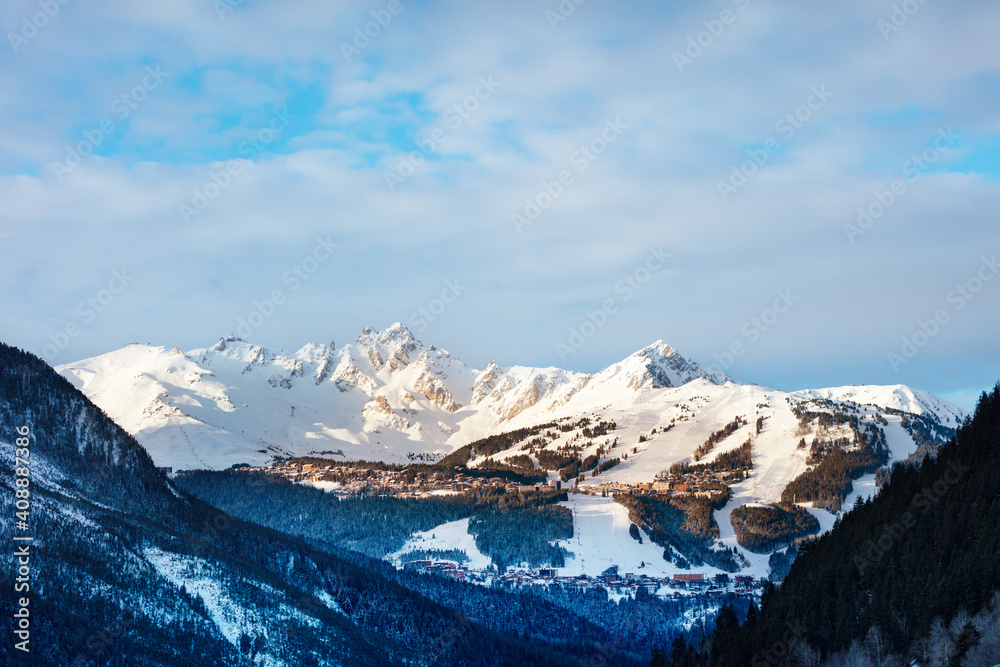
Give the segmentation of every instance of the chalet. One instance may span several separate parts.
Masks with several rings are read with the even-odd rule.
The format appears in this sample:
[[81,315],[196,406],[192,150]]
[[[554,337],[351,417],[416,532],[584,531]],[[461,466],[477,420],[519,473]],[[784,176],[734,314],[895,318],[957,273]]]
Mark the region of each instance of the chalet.
[[737,586],[741,586],[748,587],[752,586],[754,582],[753,577],[749,576],[736,576],[735,581]]
[[689,583],[694,582],[702,582],[704,579],[704,575],[701,573],[694,574],[674,574],[674,581]]

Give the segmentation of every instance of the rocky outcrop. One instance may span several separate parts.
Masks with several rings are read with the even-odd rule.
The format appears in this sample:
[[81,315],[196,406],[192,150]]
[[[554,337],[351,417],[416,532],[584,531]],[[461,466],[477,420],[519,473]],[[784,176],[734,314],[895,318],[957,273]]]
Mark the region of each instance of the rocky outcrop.
[[452,414],[462,406],[456,402],[451,392],[442,381],[442,380],[424,371],[414,383],[413,389],[423,395],[429,400]]
[[518,385],[517,390],[514,395],[514,401],[507,405],[501,416],[503,420],[511,420],[525,410],[532,407],[537,404],[543,393],[539,386],[539,378],[535,377]]
[[363,353],[376,372],[386,367],[391,372],[397,372],[409,365],[411,360],[410,353],[414,352],[419,348],[419,344],[408,329],[399,323],[395,323],[387,329],[380,332],[368,327],[363,330],[356,342],[357,349]]
[[345,356],[341,361],[333,376],[335,384],[340,392],[345,392],[349,391],[353,388],[358,388],[370,396],[374,394],[378,386],[375,380],[361,372],[351,361],[349,357]]
[[411,423],[406,419],[397,414],[390,406],[385,396],[380,395],[366,403],[362,410],[362,415],[366,420],[367,423],[365,429],[371,432],[375,430],[375,425],[370,422],[375,422],[379,425],[385,425],[398,430],[404,430],[410,427]]
[[476,379],[473,387],[471,403],[477,405],[490,396],[496,389],[499,383],[505,378],[502,369],[497,365],[495,361],[490,361],[488,365]]

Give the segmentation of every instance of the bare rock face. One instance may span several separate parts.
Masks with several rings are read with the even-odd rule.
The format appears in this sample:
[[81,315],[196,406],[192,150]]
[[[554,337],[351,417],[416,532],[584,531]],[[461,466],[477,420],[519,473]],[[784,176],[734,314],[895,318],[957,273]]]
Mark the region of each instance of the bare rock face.
[[373,432],[376,428],[376,424],[383,424],[388,426],[397,430],[404,430],[410,427],[411,423],[406,419],[397,414],[390,406],[385,396],[379,395],[364,405],[362,411],[362,415],[368,423],[366,425],[365,430]]
[[316,386],[320,384],[327,379],[335,368],[334,362],[329,356],[325,356],[319,363],[314,377]]
[[331,341],[330,346],[317,346],[315,355],[316,367],[313,377],[316,385],[319,385],[328,379],[336,368],[336,364],[334,360],[335,342]]
[[180,409],[175,406],[169,405],[162,400],[158,395],[143,409],[143,415],[147,417],[158,417],[177,416],[185,414]]
[[404,349],[401,348],[396,350],[388,360],[387,363],[390,372],[396,372],[406,367],[410,362],[409,356]]
[[560,371],[537,369],[516,369],[506,372],[492,361],[475,381],[473,389],[473,403],[487,407],[500,423],[510,420],[564,389],[573,394],[585,385],[589,376],[567,377]]
[[568,403],[578,392],[586,387],[590,382],[592,376],[588,375],[584,376],[574,385],[559,399],[552,404],[551,408],[554,409],[562,406]]
[[385,366],[385,362],[377,348],[373,347],[368,349],[368,359],[372,366],[377,370],[381,370]]
[[525,410],[532,407],[537,404],[542,393],[539,387],[539,378],[534,378],[526,382],[523,387],[519,386],[515,399],[502,416],[503,419],[508,420],[512,419]]
[[291,380],[288,376],[275,375],[270,377],[268,380],[269,386],[276,388],[291,389],[292,385]]
[[643,388],[659,387],[663,388],[680,386],[698,378],[702,378],[720,386],[731,380],[723,373],[705,369],[695,362],[688,359],[662,341],[657,342],[633,354],[621,364],[628,378],[628,388],[637,391]]
[[351,362],[349,357],[343,357],[333,376],[335,384],[340,392],[345,392],[349,391],[353,388],[358,388],[370,396],[374,394],[377,388],[377,384],[373,379],[362,372]]
[[363,416],[368,416],[378,414],[388,415],[393,414],[393,412],[385,396],[379,395],[365,405],[362,411]]
[[423,395],[429,400],[452,414],[462,406],[455,402],[454,398],[451,392],[444,383],[438,378],[424,371],[414,382],[413,389]]
[[252,372],[256,369],[267,365],[269,360],[267,351],[263,348],[258,346],[251,346],[252,356],[243,370],[244,374]]
[[472,405],[477,405],[490,396],[496,389],[498,385],[504,377],[502,369],[497,365],[495,361],[491,361],[484,370],[477,378],[473,386],[472,401]]
[[377,372],[387,367],[390,372],[396,372],[408,366],[411,360],[410,353],[415,352],[420,346],[409,330],[397,322],[387,329],[380,332],[370,328],[365,328],[357,339],[356,344],[359,351],[366,355],[369,362]]

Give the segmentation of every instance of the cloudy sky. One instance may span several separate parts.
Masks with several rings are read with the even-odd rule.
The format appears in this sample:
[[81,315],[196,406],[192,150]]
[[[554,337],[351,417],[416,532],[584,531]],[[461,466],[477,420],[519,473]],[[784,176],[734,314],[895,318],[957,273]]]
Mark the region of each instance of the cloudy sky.
[[859,383],[910,383],[971,407],[975,395],[1000,380],[1000,266],[1000,49],[1000,5],[984,1],[788,3],[748,0],[703,3],[519,2],[261,2],[253,0],[176,0],[168,3],[7,0],[0,7],[4,44],[0,54],[0,337],[58,365],[137,341],[195,349],[234,332],[266,346],[295,350],[307,341],[350,343],[365,325],[382,329],[397,321],[480,369],[489,361],[595,371],[658,339],[741,380],[788,389]]

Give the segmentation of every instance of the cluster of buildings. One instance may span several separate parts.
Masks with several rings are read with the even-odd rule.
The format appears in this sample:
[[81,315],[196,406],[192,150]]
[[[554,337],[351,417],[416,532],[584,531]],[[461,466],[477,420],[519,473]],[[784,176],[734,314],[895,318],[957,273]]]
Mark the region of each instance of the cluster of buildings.
[[503,488],[511,492],[536,491],[539,486],[528,486],[506,481],[500,478],[473,477],[460,472],[446,473],[438,471],[432,472],[419,466],[396,469],[378,469],[337,465],[278,463],[268,467],[252,469],[280,476],[294,482],[315,484],[336,495],[347,496],[365,494],[418,498],[450,493],[460,493],[481,488]]
[[757,597],[761,595],[765,580],[747,576],[731,576],[727,574],[719,574],[711,577],[700,573],[686,574],[676,574],[671,577],[656,577],[643,574],[626,573],[620,576],[616,566],[595,577],[586,575],[560,576],[557,569],[551,568],[526,569],[509,568],[503,573],[493,570],[473,570],[463,564],[444,560],[414,560],[402,563],[401,568],[409,571],[442,576],[455,580],[502,588],[557,587],[570,590],[600,590],[616,596],[634,596],[641,588],[650,594],[662,597],[678,597],[694,595],[719,596],[726,594]]
[[619,494],[652,494],[670,497],[692,497],[716,499],[724,495],[730,483],[738,479],[739,471],[712,472],[703,470],[675,474],[665,471],[658,473],[654,481],[641,483],[605,482],[577,486],[575,479],[566,481],[552,480],[545,485],[525,485],[507,481],[501,478],[473,477],[460,472],[431,471],[421,466],[407,467],[396,469],[381,469],[336,465],[278,463],[268,467],[251,469],[281,476],[294,482],[316,484],[335,494],[345,496],[364,494],[391,495],[401,497],[421,498],[446,493],[460,493],[479,488],[503,488],[509,492],[531,492],[544,486],[568,492],[613,497]]
[[652,494],[670,497],[690,497],[716,499],[725,495],[730,483],[737,481],[739,472],[727,471],[720,473],[700,470],[695,472],[685,472],[681,474],[675,474],[665,471],[657,474],[654,482],[642,483],[604,482],[599,484],[586,486],[581,489],[587,494],[611,497],[622,493],[631,494]]

